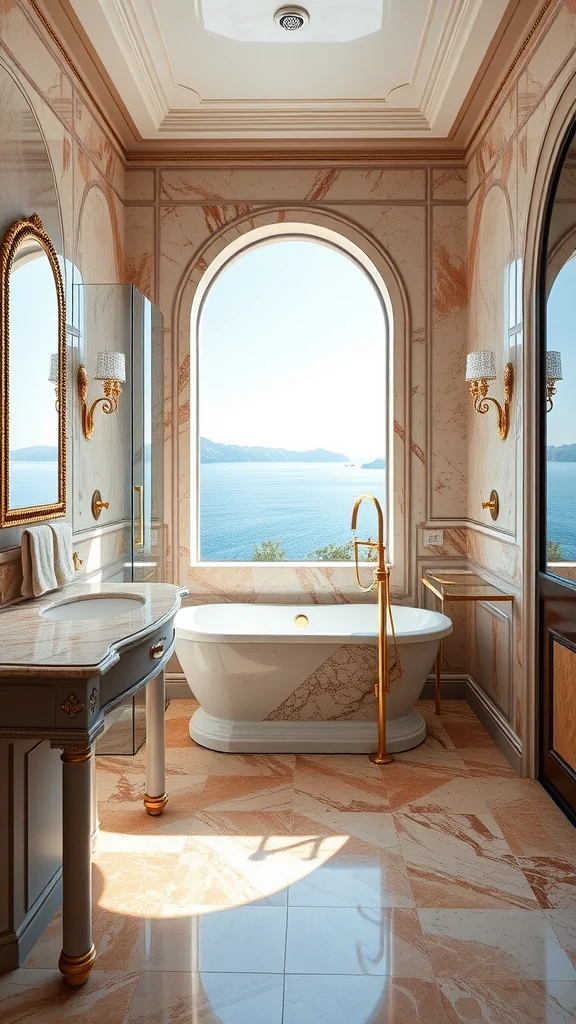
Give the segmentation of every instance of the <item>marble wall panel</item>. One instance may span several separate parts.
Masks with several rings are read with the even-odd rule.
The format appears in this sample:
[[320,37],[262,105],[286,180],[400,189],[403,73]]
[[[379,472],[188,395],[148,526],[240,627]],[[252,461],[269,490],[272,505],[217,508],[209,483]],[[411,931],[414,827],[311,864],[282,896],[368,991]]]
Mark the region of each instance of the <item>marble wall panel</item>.
[[447,519],[466,518],[468,390],[465,381],[465,355],[467,335],[468,297],[466,238],[466,207],[438,206],[432,209],[432,318],[433,340],[430,356],[430,434],[428,440],[431,462],[430,472],[432,480],[430,518]]
[[463,168],[444,168],[440,169],[433,169],[432,174],[432,195],[434,200],[458,200],[465,202],[467,198],[467,171]]
[[227,204],[276,203],[283,204],[293,202],[311,204],[324,202],[333,203],[351,200],[376,203],[384,200],[413,201],[426,201],[426,172],[424,168],[384,168],[380,169],[327,167],[318,169],[280,167],[273,170],[265,168],[261,170],[234,168],[198,168],[161,169],[161,200],[177,203],[199,202],[206,206]]
[[154,251],[155,225],[155,211],[153,207],[138,208],[127,206],[124,212],[124,225],[125,237],[130,239],[130,244],[125,253],[123,273],[123,279],[133,284],[153,302],[155,294],[155,268]]
[[[15,219],[37,210],[63,259],[70,323],[74,319],[71,297],[74,268],[80,266],[87,281],[121,282],[124,268],[123,249],[123,212],[124,170],[119,155],[66,65],[26,0],[16,0],[0,6],[0,62],[12,78],[1,74],[2,94],[0,105],[0,180],[1,232]],[[19,530],[3,530],[0,535],[0,546],[13,561],[0,564],[0,603],[15,599],[19,590]],[[74,445],[81,424],[74,403],[73,389],[69,389],[68,432],[73,442],[69,447],[68,516],[71,520],[80,500],[74,486],[83,473],[72,470]],[[76,352],[72,351],[71,379],[74,379]],[[120,457],[114,450],[111,464]]]
[[128,167],[125,176],[125,198],[127,202],[149,202],[154,203],[155,199],[155,191],[156,173],[154,169],[136,169]]

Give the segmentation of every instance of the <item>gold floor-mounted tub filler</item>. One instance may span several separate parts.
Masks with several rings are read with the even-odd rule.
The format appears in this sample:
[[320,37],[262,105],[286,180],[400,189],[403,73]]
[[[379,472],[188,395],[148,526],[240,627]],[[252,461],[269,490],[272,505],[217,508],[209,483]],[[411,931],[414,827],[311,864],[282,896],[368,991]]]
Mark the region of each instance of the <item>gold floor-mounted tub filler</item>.
[[[371,761],[379,765],[388,764],[394,760],[393,755],[386,750],[386,698],[390,691],[391,682],[400,677],[402,672],[392,614],[390,595],[390,565],[385,562],[384,527],[383,513],[380,503],[373,495],[365,494],[356,499],[352,511],[351,528],[354,533],[353,545],[354,549],[356,577],[359,588],[367,594],[376,588],[378,593],[378,682],[375,687],[378,704],[378,750],[368,756]],[[355,534],[359,507],[364,500],[371,500],[376,508],[378,524],[378,541],[373,541],[369,538],[365,541],[357,540]],[[377,559],[373,572],[373,580],[369,586],[363,586],[360,579],[358,551],[359,547],[367,547],[370,552],[375,551]],[[388,656],[388,621],[389,621],[394,652],[391,665]]]

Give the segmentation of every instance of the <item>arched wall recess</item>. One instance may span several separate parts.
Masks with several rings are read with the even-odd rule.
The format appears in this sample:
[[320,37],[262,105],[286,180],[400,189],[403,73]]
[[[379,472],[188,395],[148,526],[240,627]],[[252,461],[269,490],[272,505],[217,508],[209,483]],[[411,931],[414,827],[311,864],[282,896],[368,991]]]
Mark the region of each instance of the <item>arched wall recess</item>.
[[[194,427],[195,377],[194,370],[195,354],[190,347],[190,327],[193,310],[199,308],[203,292],[218,269],[234,251],[275,236],[306,235],[345,251],[367,271],[386,298],[388,317],[393,324],[394,368],[391,427],[394,468],[393,506],[394,510],[394,592],[397,599],[409,596],[412,588],[410,544],[409,413],[410,316],[406,294],[400,274],[383,248],[369,235],[356,225],[339,215],[306,207],[302,209],[252,211],[220,229],[193,254],[181,277],[174,302],[172,319],[174,352],[171,423],[178,426],[173,431],[172,466],[167,491],[177,515],[172,515],[174,542],[173,578],[186,581],[192,590],[248,594],[255,592],[255,575],[264,572],[258,566],[244,565],[240,567],[191,565],[190,515],[193,498],[189,485],[191,444],[196,442]],[[300,590],[310,579],[309,589],[321,588],[342,594],[340,599],[356,598],[352,573],[349,566],[282,566],[266,569],[267,593],[288,598],[292,590]],[[298,581],[298,588],[291,586],[291,572]],[[209,276],[202,282],[209,267]]]

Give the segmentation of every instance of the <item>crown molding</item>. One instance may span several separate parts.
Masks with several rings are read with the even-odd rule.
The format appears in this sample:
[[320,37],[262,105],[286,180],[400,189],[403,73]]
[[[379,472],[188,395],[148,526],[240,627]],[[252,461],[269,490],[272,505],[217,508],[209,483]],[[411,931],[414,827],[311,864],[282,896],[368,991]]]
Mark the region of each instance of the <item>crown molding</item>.
[[[73,10],[69,0],[19,0],[36,15],[61,57],[116,142],[128,166],[162,163],[218,165],[226,162],[242,164],[327,164],[434,163],[463,165],[476,135],[501,96],[526,51],[544,29],[559,0],[512,0],[503,20],[446,139],[416,138],[370,138],[370,130],[378,135],[383,127],[368,129],[365,138],[348,138],[337,135],[344,129],[331,126],[329,136],[322,138],[312,129],[313,137],[305,139],[226,138],[194,141],[182,138],[144,139],[132,119]],[[382,118],[384,111],[367,111],[369,121]],[[345,120],[358,116],[350,111]]]
[[179,133],[193,133],[196,138],[213,139],[214,133],[220,133],[224,138],[229,137],[266,138],[266,145],[273,145],[275,140],[269,138],[269,132],[299,133],[296,141],[301,142],[303,133],[310,138],[350,138],[356,140],[363,138],[375,139],[385,132],[397,132],[397,138],[408,132],[430,133],[430,126],[427,120],[419,111],[397,108],[391,110],[385,101],[363,102],[357,105],[352,101],[341,103],[337,110],[331,104],[291,103],[289,109],[279,110],[274,103],[226,103],[203,101],[201,109],[171,110],[162,121],[159,131],[173,137]]

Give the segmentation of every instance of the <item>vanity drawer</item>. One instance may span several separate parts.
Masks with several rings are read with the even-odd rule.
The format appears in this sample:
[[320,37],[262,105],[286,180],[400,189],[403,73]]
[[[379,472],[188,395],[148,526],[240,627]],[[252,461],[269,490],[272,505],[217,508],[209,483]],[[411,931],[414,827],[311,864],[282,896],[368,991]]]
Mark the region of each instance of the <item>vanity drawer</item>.
[[120,656],[120,661],[101,677],[99,705],[103,707],[132,689],[140,680],[143,682],[154,675],[154,669],[161,671],[172,652],[174,644],[174,620],[172,619],[135,646],[123,652]]

